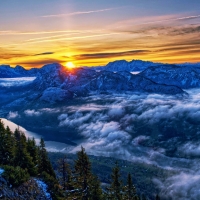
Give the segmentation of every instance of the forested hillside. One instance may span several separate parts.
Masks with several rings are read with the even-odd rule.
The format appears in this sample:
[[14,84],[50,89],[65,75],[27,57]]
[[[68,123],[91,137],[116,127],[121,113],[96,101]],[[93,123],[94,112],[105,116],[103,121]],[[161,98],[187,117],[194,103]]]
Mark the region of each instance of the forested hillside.
[[[127,182],[123,185],[121,178],[120,169],[117,162],[113,167],[110,180],[110,184],[103,186],[96,175],[92,173],[91,163],[83,147],[81,149],[77,154],[76,160],[74,162],[74,166],[68,163],[68,159],[65,157],[60,158],[56,163],[56,167],[53,168],[48,156],[43,138],[42,138],[38,147],[34,139],[26,138],[23,132],[17,129],[13,132],[0,121],[0,195],[1,199],[51,199],[60,200],[69,199],[92,200],[116,200],[124,200],[128,199],[132,200],[149,199],[143,195],[138,194],[132,180],[131,174],[129,173],[127,178]],[[158,195],[154,198],[159,199]]]

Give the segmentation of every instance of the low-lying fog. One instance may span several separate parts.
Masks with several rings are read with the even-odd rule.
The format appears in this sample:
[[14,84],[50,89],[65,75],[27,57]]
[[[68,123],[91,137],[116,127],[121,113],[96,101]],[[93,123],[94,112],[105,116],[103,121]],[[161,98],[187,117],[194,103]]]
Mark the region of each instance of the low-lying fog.
[[[46,107],[38,109],[32,108],[21,111],[15,111],[11,110],[7,115],[7,119],[14,121],[22,119],[41,121],[45,118],[46,126],[50,129],[53,124],[60,130],[74,130],[69,139],[78,144],[75,146],[69,145],[65,145],[65,138],[61,146],[55,136],[55,140],[47,145],[48,150],[53,151],[60,151],[74,153],[83,146],[89,154],[108,156],[112,156],[123,159],[154,164],[165,169],[172,170],[176,170],[176,175],[168,178],[164,183],[156,179],[152,180],[161,188],[161,196],[166,196],[167,199],[185,200],[188,199],[200,199],[200,191],[198,187],[200,184],[200,125],[200,89],[187,90],[188,96],[173,96],[157,94],[133,94],[125,95],[121,94],[115,95],[97,95],[79,99],[79,104],[73,104],[65,106]],[[76,133],[76,139],[73,140],[74,137]]]
[[34,80],[35,80],[36,77],[22,77],[18,78],[0,78],[0,86],[6,87],[10,87],[18,85],[18,86],[30,83],[31,82]]

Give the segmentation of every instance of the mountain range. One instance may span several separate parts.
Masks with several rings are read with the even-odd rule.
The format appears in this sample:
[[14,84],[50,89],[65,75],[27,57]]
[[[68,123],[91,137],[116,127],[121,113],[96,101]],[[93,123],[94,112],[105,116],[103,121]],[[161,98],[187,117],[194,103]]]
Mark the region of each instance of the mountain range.
[[125,60],[116,60],[118,61],[110,62],[105,66],[95,67],[91,67],[94,69],[98,70],[115,71],[124,71],[135,72],[142,71],[151,66],[159,66],[163,64],[161,63],[156,63],[148,61],[137,60],[133,60],[129,62]]
[[25,92],[30,94],[26,98],[33,100],[39,100],[52,103],[57,101],[61,101],[73,98],[77,96],[86,96],[92,93],[98,94],[103,93],[108,93],[108,94],[124,92],[145,92],[149,93],[176,94],[180,94],[184,93],[184,92],[179,85],[170,85],[165,83],[160,83],[155,80],[151,77],[146,74],[141,73],[134,75],[127,71],[123,71],[115,72],[104,70],[99,71],[99,70],[84,68],[76,68],[71,70],[59,64],[52,64],[46,65],[39,69],[35,69],[27,70],[19,66],[12,68],[8,66],[0,66],[0,72],[1,78],[15,77],[20,77],[27,76],[25,77],[35,76],[36,78],[34,81],[27,85]]
[[[184,93],[183,89],[196,88],[200,86],[200,69],[199,64],[193,65],[195,64],[172,65],[168,64],[154,63],[145,61],[135,60],[129,62],[121,60],[123,61],[117,61],[110,63],[104,67],[80,68],[69,69],[57,63],[45,65],[41,68],[35,68],[27,70],[20,66],[16,66],[15,68],[5,65],[0,66],[0,78],[34,77],[37,78],[27,86],[26,91],[33,93],[27,98],[32,99],[38,99],[42,101],[51,102],[61,101],[79,96],[86,96],[92,93],[108,93],[108,94],[124,92],[143,92],[152,93],[171,94],[171,95]],[[141,71],[137,74],[132,74],[133,71]]]
[[[183,191],[178,186],[181,180],[185,185],[184,178],[173,176],[173,173],[185,173],[189,178],[195,174],[198,168],[200,155],[199,147],[199,137],[200,129],[199,124],[200,114],[199,109],[200,65],[188,63],[175,65],[170,64],[154,63],[142,61],[116,61],[104,67],[97,67],[89,68],[85,67],[79,68],[69,69],[57,63],[45,65],[43,68],[27,70],[19,66],[13,68],[9,66],[0,66],[0,115],[9,119],[30,131],[42,136],[47,141],[54,141],[65,145],[63,151],[70,152],[74,152],[81,146],[86,147],[88,152],[95,155],[113,156],[129,160],[138,160],[139,162],[150,163],[156,166],[156,170],[167,169],[173,170],[170,178],[162,183],[168,188],[168,181],[173,181],[177,191]],[[15,79],[21,81],[25,77],[29,79],[23,84],[6,84],[7,81],[12,81]],[[189,191],[193,186],[187,180]],[[130,63],[134,63],[135,67],[131,67]],[[146,170],[149,174],[150,167]]]

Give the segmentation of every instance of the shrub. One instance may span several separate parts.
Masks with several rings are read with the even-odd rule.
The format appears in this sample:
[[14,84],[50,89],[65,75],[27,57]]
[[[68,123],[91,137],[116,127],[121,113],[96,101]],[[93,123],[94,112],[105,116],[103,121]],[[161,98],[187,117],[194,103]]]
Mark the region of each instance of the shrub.
[[63,196],[63,194],[60,188],[59,189],[59,185],[57,179],[52,176],[51,176],[47,173],[46,172],[42,172],[41,176],[42,180],[46,183],[48,187],[48,191],[49,191],[53,199],[58,200],[61,198],[58,198]]
[[5,170],[3,174],[2,175],[8,182],[10,184],[13,186],[18,186],[23,183],[29,180],[30,176],[28,173],[26,169],[25,170],[19,167],[19,166],[16,167],[8,166],[7,165],[2,168]]

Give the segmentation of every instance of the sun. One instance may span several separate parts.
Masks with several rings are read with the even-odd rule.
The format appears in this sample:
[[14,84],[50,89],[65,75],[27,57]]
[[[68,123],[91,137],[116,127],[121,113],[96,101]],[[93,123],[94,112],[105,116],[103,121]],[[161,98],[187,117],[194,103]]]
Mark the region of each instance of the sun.
[[67,62],[65,65],[67,68],[72,69],[76,67],[73,62]]

